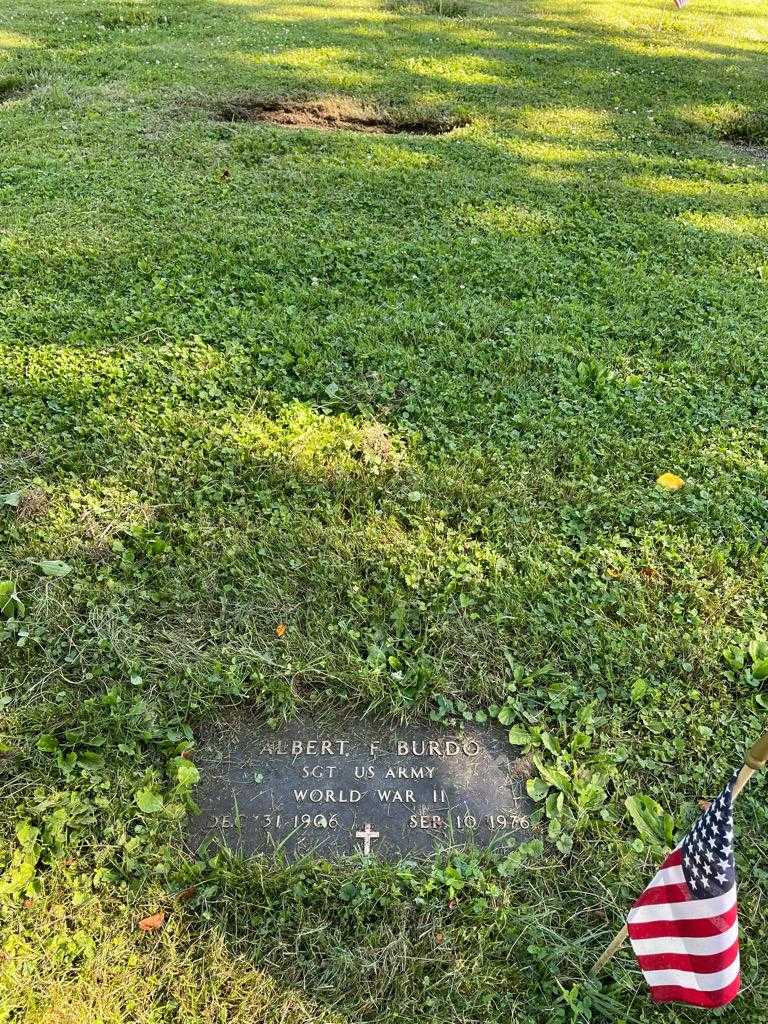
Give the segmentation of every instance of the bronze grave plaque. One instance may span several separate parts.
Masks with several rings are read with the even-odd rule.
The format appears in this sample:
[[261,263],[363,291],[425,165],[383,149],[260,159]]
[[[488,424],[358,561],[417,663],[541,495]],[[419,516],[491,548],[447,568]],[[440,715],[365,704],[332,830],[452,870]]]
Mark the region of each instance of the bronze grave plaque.
[[504,730],[489,726],[470,725],[458,732],[437,727],[407,727],[362,720],[293,721],[273,732],[256,717],[230,716],[205,727],[195,759],[202,776],[195,796],[201,812],[188,823],[187,843],[193,850],[216,841],[244,855],[282,851],[291,858],[308,854],[328,859],[358,853],[389,859],[428,854],[438,848],[471,844],[503,849],[533,836],[530,817],[533,807],[525,792],[527,763],[515,759]]

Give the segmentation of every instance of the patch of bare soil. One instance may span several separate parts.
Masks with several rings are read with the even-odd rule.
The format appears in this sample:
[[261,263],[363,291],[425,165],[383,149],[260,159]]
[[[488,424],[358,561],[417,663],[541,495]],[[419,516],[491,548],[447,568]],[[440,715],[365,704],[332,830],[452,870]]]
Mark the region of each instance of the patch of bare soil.
[[94,544],[84,549],[84,556],[90,563],[95,565],[107,563],[114,558],[114,554],[110,545],[106,544]]
[[768,161],[768,147],[750,143],[728,140],[727,145],[734,153],[751,157],[755,159]]
[[45,492],[37,488],[33,488],[25,493],[22,497],[16,511],[17,517],[23,522],[29,522],[38,520],[44,517],[49,505],[49,499]]
[[264,100],[244,97],[218,107],[219,120],[235,123],[242,122],[264,123],[289,127],[329,130],[349,130],[377,134],[390,134],[405,133],[423,135],[438,135],[445,134],[467,123],[466,119],[450,118],[441,114],[427,114],[416,117],[404,117],[344,98],[334,98],[302,102],[294,100]]
[[728,124],[720,137],[734,150],[757,159],[763,160],[768,159],[768,109],[749,111],[737,117]]

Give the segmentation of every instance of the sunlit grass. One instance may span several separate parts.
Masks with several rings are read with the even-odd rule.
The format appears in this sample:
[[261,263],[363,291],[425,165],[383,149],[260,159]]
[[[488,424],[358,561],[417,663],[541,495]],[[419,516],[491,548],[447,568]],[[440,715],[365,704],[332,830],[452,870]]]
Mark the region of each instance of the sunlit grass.
[[0,55],[8,57],[14,50],[31,48],[37,45],[36,41],[32,38],[23,34],[8,30],[4,28],[0,28]]
[[768,237],[768,225],[764,216],[752,216],[748,215],[730,216],[715,213],[707,214],[696,212],[680,213],[680,219],[684,222],[699,230],[716,232],[728,237]]
[[272,457],[276,459],[286,459],[300,472],[318,471],[324,474],[344,473],[349,474],[390,472],[402,467],[405,457],[404,446],[399,438],[391,436],[381,424],[354,420],[346,415],[331,417],[317,412],[303,403],[291,403],[274,420],[255,411],[243,414],[223,429],[257,458]]

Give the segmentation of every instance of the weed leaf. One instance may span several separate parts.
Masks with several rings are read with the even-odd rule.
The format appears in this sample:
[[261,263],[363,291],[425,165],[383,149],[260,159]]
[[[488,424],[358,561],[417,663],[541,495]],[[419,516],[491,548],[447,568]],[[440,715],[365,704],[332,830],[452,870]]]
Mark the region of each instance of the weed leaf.
[[163,809],[164,803],[162,796],[154,792],[147,788],[143,788],[135,793],[135,801],[141,811],[148,814],[156,813]]
[[36,563],[39,567],[44,575],[57,578],[65,577],[72,571],[72,567],[68,564],[60,560],[44,560]]

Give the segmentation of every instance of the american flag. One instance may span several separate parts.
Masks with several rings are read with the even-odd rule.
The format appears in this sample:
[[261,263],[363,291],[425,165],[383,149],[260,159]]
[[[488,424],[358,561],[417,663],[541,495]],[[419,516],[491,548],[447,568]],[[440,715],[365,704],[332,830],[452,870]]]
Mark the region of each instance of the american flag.
[[737,891],[733,840],[732,791],[735,775],[722,792],[699,818],[682,841],[670,855],[630,911],[627,924],[632,947],[656,1003],[677,1001],[707,1008],[723,1006],[735,998],[740,988],[740,973],[737,908]]

